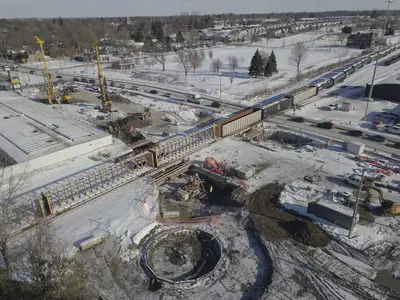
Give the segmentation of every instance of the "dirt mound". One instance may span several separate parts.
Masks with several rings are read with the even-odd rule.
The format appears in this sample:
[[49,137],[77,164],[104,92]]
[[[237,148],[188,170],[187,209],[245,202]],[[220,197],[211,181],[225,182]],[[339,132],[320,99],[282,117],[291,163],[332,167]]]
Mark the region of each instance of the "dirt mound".
[[304,220],[294,219],[296,220],[288,221],[281,225],[291,234],[294,239],[308,246],[317,247],[321,247],[325,246],[329,243],[330,239],[328,235],[315,223],[310,220]]
[[130,103],[129,99],[124,97],[119,94],[115,93],[110,93],[112,94],[109,94],[112,101],[116,103]]
[[125,143],[130,144],[138,141],[144,138],[140,133],[135,133],[135,131],[131,132],[132,129],[138,128],[142,128],[150,125],[152,121],[148,120],[143,120],[138,116],[129,116],[122,119],[115,120],[117,121],[110,123],[113,130],[112,134],[123,141]]
[[310,219],[292,212],[287,211],[280,207],[278,200],[280,194],[284,186],[276,183],[272,183],[264,186],[255,192],[249,197],[248,204],[248,208],[252,218],[255,227],[268,241],[279,241],[287,239],[292,239],[300,242],[308,246],[317,247],[321,247],[327,245],[330,240],[329,236],[315,223]]

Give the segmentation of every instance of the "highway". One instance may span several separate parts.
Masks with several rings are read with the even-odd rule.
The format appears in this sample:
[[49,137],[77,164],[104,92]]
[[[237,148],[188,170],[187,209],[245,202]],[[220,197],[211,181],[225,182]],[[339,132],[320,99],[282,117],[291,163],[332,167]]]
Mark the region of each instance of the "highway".
[[291,130],[314,134],[326,138],[341,141],[348,141],[346,142],[354,141],[361,142],[365,144],[365,146],[373,150],[380,151],[390,154],[400,158],[400,150],[393,147],[394,142],[389,142],[383,143],[370,140],[366,137],[356,137],[350,136],[346,134],[346,130],[338,128],[328,129],[324,129],[317,127],[314,122],[305,121],[304,123],[289,121],[289,117],[283,115],[279,115],[267,119],[266,121],[283,126]]

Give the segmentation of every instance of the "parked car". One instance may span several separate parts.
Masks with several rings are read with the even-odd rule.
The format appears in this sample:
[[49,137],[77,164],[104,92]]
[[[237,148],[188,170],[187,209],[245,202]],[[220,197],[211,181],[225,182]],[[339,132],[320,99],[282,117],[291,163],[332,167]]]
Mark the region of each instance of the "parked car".
[[217,101],[213,101],[211,105],[212,107],[216,108],[220,108],[221,106],[221,104]]
[[35,71],[34,70],[30,70],[29,73],[30,74],[35,74]]
[[89,83],[94,84],[96,83],[95,79],[89,79]]
[[347,133],[348,135],[357,137],[361,137],[363,134],[364,133],[360,130],[349,130]]
[[386,140],[386,138],[384,136],[380,135],[372,135],[368,137],[370,140],[378,142],[385,142]]
[[73,81],[80,81],[80,79],[75,77],[74,76]]
[[111,81],[109,85],[112,87],[116,86],[115,85],[115,82],[113,81]]
[[319,123],[318,122],[317,127],[327,129],[332,129],[334,128],[334,124],[331,122],[321,122],[323,123]]
[[119,88],[124,89],[125,89],[126,85],[125,87],[125,84],[121,84],[120,83]]
[[331,104],[328,106],[329,110],[337,110],[339,108],[338,104]]
[[60,79],[64,77],[62,75],[58,75],[57,74],[56,78]]
[[151,94],[157,94],[158,92],[159,91],[153,89],[148,92]]
[[139,95],[137,93],[133,92],[129,92],[130,97],[131,96],[134,96]]
[[[346,174],[344,177],[344,183],[352,185],[358,187],[360,184],[361,178],[362,176],[363,175],[354,173],[355,174]],[[364,185],[368,182],[372,182],[372,180],[367,178],[368,177],[364,177],[363,184]]]
[[165,97],[170,98],[171,97],[171,93],[168,93],[168,92],[164,94]]
[[384,131],[388,133],[391,133],[400,135],[400,126],[396,125],[392,125],[394,126],[385,126],[385,127]]
[[79,81],[86,83],[88,83],[88,80],[85,78],[81,78],[81,80]]
[[394,146],[395,148],[400,149],[400,143],[395,143]]
[[296,122],[303,123],[305,122],[305,119],[302,117],[295,117],[291,118],[288,120]]
[[137,86],[132,86],[131,89],[133,90],[137,90],[135,91],[139,90],[139,87]]

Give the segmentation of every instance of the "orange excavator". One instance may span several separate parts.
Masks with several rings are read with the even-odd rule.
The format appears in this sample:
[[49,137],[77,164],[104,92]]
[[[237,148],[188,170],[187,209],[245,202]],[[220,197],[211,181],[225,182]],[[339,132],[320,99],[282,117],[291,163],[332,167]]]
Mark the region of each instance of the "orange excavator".
[[219,162],[213,158],[211,157],[207,157],[205,160],[204,164],[205,168],[209,169],[210,170],[214,173],[221,175],[225,175],[225,166],[223,162]]

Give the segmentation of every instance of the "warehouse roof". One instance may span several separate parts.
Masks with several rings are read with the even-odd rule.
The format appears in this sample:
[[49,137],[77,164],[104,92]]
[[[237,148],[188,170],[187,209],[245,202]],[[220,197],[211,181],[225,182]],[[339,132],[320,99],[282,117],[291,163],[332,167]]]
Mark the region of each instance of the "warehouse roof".
[[107,134],[69,117],[58,112],[50,106],[36,102],[11,92],[0,92],[0,144],[2,149],[17,162],[22,162],[73,146],[98,139],[106,136]]

